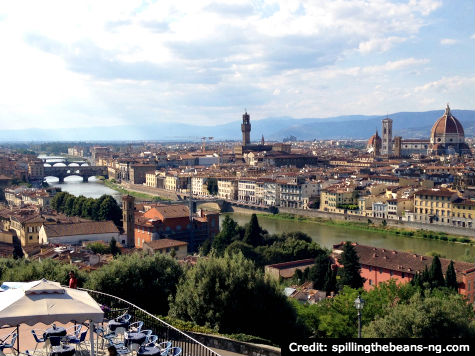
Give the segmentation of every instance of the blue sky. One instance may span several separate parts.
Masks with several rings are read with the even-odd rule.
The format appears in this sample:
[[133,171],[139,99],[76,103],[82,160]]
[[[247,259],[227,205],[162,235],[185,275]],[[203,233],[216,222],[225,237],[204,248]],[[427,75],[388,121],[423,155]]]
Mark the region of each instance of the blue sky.
[[361,114],[384,114],[393,112],[443,109],[448,101],[453,109],[474,109],[475,86],[474,69],[474,0],[351,0],[269,1],[265,0],[207,1],[188,0],[142,1],[123,0],[105,1],[16,1],[3,1],[0,10],[0,37],[2,45],[0,60],[0,123],[4,129],[63,127],[113,126],[137,123],[155,125],[170,121],[209,125],[239,120],[244,107],[250,112],[253,120],[269,117],[288,116],[298,118]]

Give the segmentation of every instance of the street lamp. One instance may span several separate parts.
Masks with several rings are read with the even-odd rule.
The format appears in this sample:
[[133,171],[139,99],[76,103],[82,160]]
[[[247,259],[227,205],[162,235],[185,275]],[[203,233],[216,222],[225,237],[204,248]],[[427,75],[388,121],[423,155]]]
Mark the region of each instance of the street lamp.
[[363,309],[365,301],[358,295],[354,302],[354,305],[357,310],[358,314],[358,338],[361,338],[361,310]]

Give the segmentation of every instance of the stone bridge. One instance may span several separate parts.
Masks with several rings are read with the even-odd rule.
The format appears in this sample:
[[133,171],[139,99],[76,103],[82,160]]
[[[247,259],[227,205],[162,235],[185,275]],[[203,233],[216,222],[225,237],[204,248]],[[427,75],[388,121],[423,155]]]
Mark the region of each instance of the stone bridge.
[[63,183],[65,178],[69,176],[80,176],[83,178],[83,182],[87,182],[89,177],[94,176],[101,176],[108,177],[108,172],[107,167],[103,166],[53,166],[49,167],[45,166],[44,169],[44,177],[51,176],[59,178],[59,183]]
[[46,165],[55,166],[53,165],[58,164],[60,163],[65,165],[68,166],[73,163],[77,164],[80,166],[83,164],[88,164],[89,162],[87,158],[79,158],[81,157],[73,158],[62,158],[58,157],[54,158],[48,157],[44,157],[42,158],[38,158]]

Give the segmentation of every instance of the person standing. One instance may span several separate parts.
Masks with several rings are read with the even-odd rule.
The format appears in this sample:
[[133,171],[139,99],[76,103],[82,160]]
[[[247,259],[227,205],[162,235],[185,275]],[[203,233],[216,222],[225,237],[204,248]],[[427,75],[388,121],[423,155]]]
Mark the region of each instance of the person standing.
[[69,274],[70,279],[69,280],[69,288],[77,289],[77,279],[75,275],[74,271],[70,271]]

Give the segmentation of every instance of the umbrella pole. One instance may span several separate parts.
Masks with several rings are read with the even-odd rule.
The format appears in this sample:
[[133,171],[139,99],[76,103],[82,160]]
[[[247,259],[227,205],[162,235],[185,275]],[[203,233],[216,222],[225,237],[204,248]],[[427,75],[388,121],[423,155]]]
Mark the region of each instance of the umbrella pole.
[[90,342],[90,356],[94,356],[94,322],[91,320],[89,324]]

